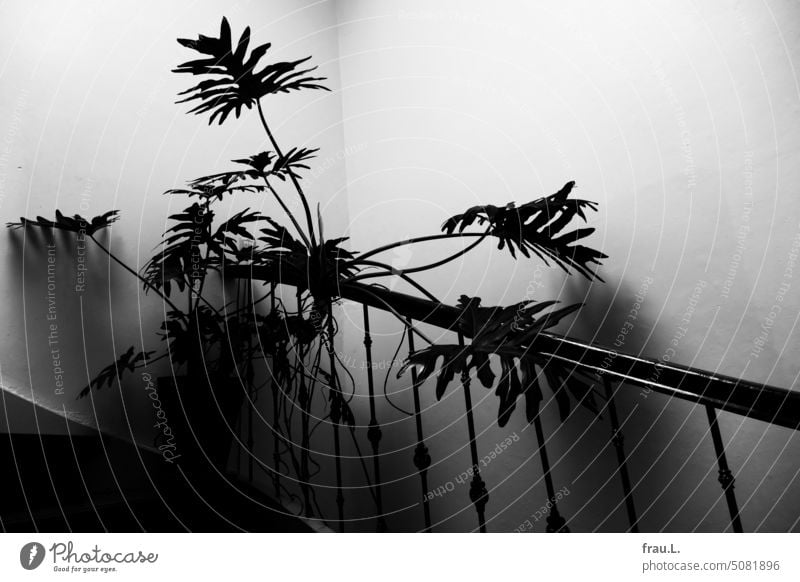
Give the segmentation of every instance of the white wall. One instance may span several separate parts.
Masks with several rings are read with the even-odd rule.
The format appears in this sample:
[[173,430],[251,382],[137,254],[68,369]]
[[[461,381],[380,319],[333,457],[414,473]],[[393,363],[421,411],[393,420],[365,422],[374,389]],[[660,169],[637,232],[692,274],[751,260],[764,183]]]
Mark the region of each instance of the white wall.
[[[601,271],[606,284],[592,284],[486,249],[420,280],[451,304],[463,293],[481,295],[489,304],[555,297],[587,303],[580,315],[560,330],[570,335],[611,345],[646,279],[653,278],[635,328],[622,349],[789,388],[795,387],[799,336],[795,331],[800,303],[796,281],[785,274],[800,235],[800,201],[797,197],[800,95],[795,69],[800,48],[800,12],[792,2],[436,2],[372,2],[342,2],[339,17],[346,143],[366,146],[347,158],[353,248],[364,249],[392,239],[436,232],[445,218],[476,203],[524,202],[557,191],[567,180],[577,180],[579,195],[601,203],[591,242],[610,256]],[[644,479],[638,490],[645,525],[674,514],[672,528],[716,529],[726,522],[724,503],[707,512],[719,492],[703,411],[640,395],[637,390],[621,400],[624,416],[636,408],[636,419],[628,428],[635,480]],[[736,486],[741,500],[757,495],[743,506],[746,527],[753,528],[787,485],[796,494],[792,458],[799,448],[793,433],[722,415],[723,432],[732,440],[732,465],[743,472]],[[558,426],[551,403],[546,410],[557,481],[577,492],[565,501],[565,513],[583,528],[599,527],[609,508],[593,504],[619,495],[618,481],[582,507],[608,479],[614,456],[600,447],[608,433]],[[546,501],[531,430],[525,430],[525,442],[487,468],[494,529],[507,529]],[[449,441],[435,449],[432,484],[443,484],[469,466],[468,452]],[[454,390],[450,402],[431,406],[429,431],[443,429],[465,443],[463,420],[458,421],[461,396]],[[489,451],[509,432],[493,426],[497,399],[488,391],[480,389],[479,423],[481,447]],[[464,487],[447,498],[444,516],[468,508],[445,527],[475,527]],[[448,252],[420,246],[412,253],[388,253],[397,266],[420,265]],[[525,487],[500,482],[522,464],[534,492],[517,501]],[[762,323],[768,328],[764,351],[751,356]],[[772,514],[762,527],[791,527],[796,515],[784,521]],[[622,506],[602,527],[624,528]],[[387,318],[379,332],[390,334],[398,327]],[[680,508],[683,496],[667,494],[698,491]],[[775,303],[782,308],[774,322],[768,317]],[[408,391],[395,399],[410,407]],[[358,362],[359,346],[352,346],[352,358]],[[523,431],[521,419],[510,430]],[[392,358],[386,348],[377,358]]]
[[[277,57],[315,56],[335,93],[277,98],[272,105],[282,140],[322,147],[320,166],[307,181],[328,219],[328,234],[346,230],[356,251],[399,238],[437,232],[443,219],[476,203],[523,202],[554,191],[574,179],[580,195],[600,202],[592,242],[610,256],[602,270],[606,284],[591,284],[485,248],[420,280],[449,303],[463,293],[480,295],[490,304],[551,297],[587,302],[581,314],[560,331],[589,340],[612,343],[645,279],[652,276],[643,309],[623,349],[661,358],[684,326],[673,360],[793,389],[796,375],[798,297],[795,281],[785,273],[800,226],[798,202],[798,86],[795,71],[799,45],[800,15],[792,2],[578,2],[572,3],[350,2],[272,3],[154,2],[4,3],[0,28],[0,215],[5,219],[55,212],[96,214],[119,207],[124,218],[111,232],[111,245],[135,266],[145,263],[177,202],[159,194],[198,174],[225,168],[227,160],[258,150],[265,140],[253,117],[212,129],[172,101],[191,82],[168,71],[188,57],[174,37],[215,32],[221,14],[228,14],[236,33],[248,22],[256,38],[272,41]],[[55,396],[47,343],[46,263],[41,244],[7,232],[2,239],[2,385],[10,391],[92,423],[92,404],[71,397],[119,349],[141,340],[153,346],[159,302],[100,255],[94,255],[81,317],[69,245],[59,245],[58,326],[67,383],[64,397]],[[702,410],[633,391],[619,399],[622,417],[636,412],[626,429],[644,527],[673,516],[672,529],[719,530],[727,523]],[[624,529],[624,508],[607,505],[619,496],[605,424],[595,426],[583,410],[560,428],[550,402],[544,418],[557,485],[571,488],[562,510],[581,529]],[[794,433],[723,415],[721,421],[731,452],[746,529],[789,529],[796,516],[770,511],[774,499],[797,497]],[[514,431],[521,439],[488,467],[490,530],[509,530],[547,501],[533,436],[518,412],[506,430],[495,427],[496,400],[491,392],[474,387],[481,449],[485,453]],[[430,487],[443,485],[470,465],[460,392],[451,389],[443,403],[435,403],[429,386],[424,392],[426,431],[434,460]],[[419,518],[420,489],[412,469],[413,423],[385,405],[381,410],[387,505]],[[112,390],[94,396],[104,427],[147,435],[147,401],[135,378],[127,386],[124,409]],[[461,530],[476,527],[465,486],[434,504],[439,529]],[[346,359],[363,388],[360,312],[345,305]],[[386,369],[400,336],[390,316],[374,314],[375,361]],[[397,266],[417,265],[456,249],[421,247],[388,256]],[[362,503],[351,497],[346,508],[355,528],[372,528],[372,503],[360,488]],[[407,381],[395,382],[391,373],[389,387],[402,408],[412,406]],[[358,462],[352,459],[346,471],[348,485],[361,486]],[[692,316],[684,323],[695,285],[705,283]],[[757,356],[751,354],[764,324],[765,347]],[[419,523],[395,516],[394,527],[419,527]],[[355,400],[358,419],[366,419],[366,401]],[[318,441],[322,453],[331,443],[325,434]],[[781,296],[779,318],[768,317]],[[318,479],[331,484],[330,466]]]
[[[247,24],[253,28],[253,43],[272,42],[271,58],[283,60],[313,55],[333,87],[339,85],[336,63],[329,60],[337,51],[333,6],[325,3],[272,2],[269,7],[252,2],[98,2],[4,2],[0,22],[0,140],[0,213],[5,221],[36,215],[52,217],[57,207],[66,214],[96,215],[119,208],[122,218],[106,239],[113,250],[137,270],[148,260],[166,227],[168,215],[185,207],[187,199],[161,196],[166,189],[183,185],[183,181],[232,167],[230,161],[265,149],[268,143],[255,113],[209,128],[207,118],[186,115],[187,105],[176,105],[177,93],[197,82],[188,76],[172,74],[169,70],[196,55],[176,42],[176,37],[195,38],[198,33],[217,35],[221,15],[227,15],[237,37]],[[144,295],[137,281],[112,263],[98,249],[90,247],[86,291],[75,291],[77,259],[69,236],[57,239],[55,309],[58,344],[48,345],[47,242],[34,231],[3,232],[0,245],[4,275],[0,280],[2,335],[2,386],[55,411],[65,409],[73,418],[117,432],[136,434],[145,441],[152,440],[152,413],[141,377],[126,381],[125,408],[113,389],[95,393],[94,406],[88,399],[76,401],[77,392],[95,374],[129,346],[162,347],[157,333],[161,302],[154,294]],[[311,92],[265,100],[265,107],[279,141],[287,147],[308,145],[333,154],[342,150],[341,107],[336,93]],[[343,195],[343,165],[336,163],[309,189],[325,205]],[[237,207],[252,206],[280,219],[277,203],[254,196],[237,201]],[[56,393],[51,347],[59,349],[65,385],[63,396]],[[326,209],[331,228],[343,223],[346,205]]]

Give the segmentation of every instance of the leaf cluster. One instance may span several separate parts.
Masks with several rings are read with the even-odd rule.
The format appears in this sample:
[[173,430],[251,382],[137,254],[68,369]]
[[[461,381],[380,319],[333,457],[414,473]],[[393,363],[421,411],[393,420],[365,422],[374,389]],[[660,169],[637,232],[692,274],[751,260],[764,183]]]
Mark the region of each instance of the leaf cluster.
[[229,21],[223,17],[218,38],[201,35],[196,39],[177,39],[180,44],[205,56],[181,64],[172,72],[211,77],[180,93],[186,96],[178,103],[199,101],[189,112],[197,114],[210,113],[209,124],[224,123],[232,112],[238,119],[243,108],[251,109],[263,96],[306,89],[329,90],[321,83],[326,78],[310,75],[317,67],[302,67],[311,57],[291,61],[271,63],[262,66],[261,61],[271,47],[270,43],[254,46],[248,55],[251,33],[248,26],[234,45]]
[[[520,397],[524,395],[527,419],[531,421],[538,413],[539,405],[543,398],[537,368],[543,369],[558,404],[562,419],[570,413],[569,391],[580,402],[595,411],[593,387],[581,381],[576,375],[559,370],[556,363],[545,358],[536,345],[538,335],[580,308],[580,303],[544,312],[558,303],[554,301],[537,302],[525,301],[506,307],[482,307],[480,298],[461,296],[459,306],[463,310],[459,322],[459,331],[473,340],[467,345],[433,345],[410,354],[404,365],[397,374],[399,378],[412,366],[417,368],[417,382],[422,383],[436,372],[436,398],[440,400],[458,373],[465,380],[474,369],[475,375],[484,387],[491,388],[496,385],[496,394],[499,399],[498,424],[503,427],[508,421]],[[501,369],[498,377],[493,370],[490,355],[499,359]]]
[[517,251],[527,258],[533,253],[549,265],[548,258],[566,272],[573,268],[589,279],[603,280],[591,270],[591,263],[600,264],[600,260],[607,257],[601,252],[586,246],[574,244],[594,233],[595,228],[578,228],[570,231],[568,227],[576,216],[586,222],[585,209],[597,210],[597,203],[587,200],[568,198],[575,184],[571,181],[555,194],[532,201],[518,207],[512,202],[503,207],[491,205],[473,206],[463,213],[451,217],[441,226],[445,233],[463,232],[474,223],[489,228],[489,234],[499,239],[498,249],[507,248],[515,259]]

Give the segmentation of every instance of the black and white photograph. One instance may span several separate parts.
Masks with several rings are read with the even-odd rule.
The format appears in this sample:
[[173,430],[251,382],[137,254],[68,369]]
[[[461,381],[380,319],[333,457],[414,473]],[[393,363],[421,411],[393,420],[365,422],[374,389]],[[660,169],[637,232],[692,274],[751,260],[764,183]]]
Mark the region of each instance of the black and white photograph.
[[[0,343],[0,570],[9,581],[58,575],[169,579],[180,551],[184,576],[231,560],[239,543],[251,565],[293,560],[280,575],[330,575],[347,581],[377,576],[342,564],[363,555],[378,566],[431,549],[432,534],[464,574],[507,560],[499,574],[533,575],[531,559],[558,573],[615,579],[798,579],[791,543],[800,527],[800,4],[795,0],[424,1],[418,0],[1,0],[0,5]],[[202,539],[228,557],[189,546]]]

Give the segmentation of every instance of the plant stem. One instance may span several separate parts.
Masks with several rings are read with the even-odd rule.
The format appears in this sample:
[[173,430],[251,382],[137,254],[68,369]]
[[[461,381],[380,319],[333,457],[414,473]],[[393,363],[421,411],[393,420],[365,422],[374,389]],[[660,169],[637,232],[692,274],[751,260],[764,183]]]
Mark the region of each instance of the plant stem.
[[284,211],[289,217],[294,225],[306,246],[306,247],[311,248],[311,243],[292,213],[283,201],[265,176],[263,177],[267,187],[281,206]]
[[[311,240],[313,246],[316,246],[316,241],[310,209],[307,199],[296,177],[289,170],[288,174],[290,179],[295,187],[302,202],[306,216],[307,223]],[[264,115],[260,100],[256,101],[257,108],[261,122],[276,153],[280,158],[284,156],[277,142],[268,125]]]
[[[207,275],[208,275],[207,271],[206,271],[200,283],[195,303],[193,309],[191,303],[191,294],[193,290],[193,284],[191,276],[189,279],[190,301],[190,309],[195,312],[199,306],[199,304],[201,299],[205,300],[202,295],[202,293]],[[205,257],[203,260],[203,264],[206,265],[210,254],[210,249],[207,248]],[[204,271],[206,270],[204,267]]]
[[135,365],[135,369],[139,369],[144,368],[150,365],[155,362],[160,360],[171,355],[167,352],[157,357],[144,361],[139,365]]
[[369,278],[382,276],[395,275],[400,277],[424,294],[429,299],[438,303],[442,302],[421,285],[406,275],[407,271],[398,270],[387,264],[375,261],[362,261],[361,264],[383,268],[386,272],[374,273],[367,273],[349,278],[343,281],[349,283]]
[[422,266],[403,270],[402,272],[406,274],[420,272],[437,268],[466,254],[479,245],[487,237],[489,233],[487,232],[477,240],[465,248],[458,252],[437,262]]
[[360,255],[350,262],[356,264],[368,257],[396,248],[416,243],[455,238],[466,237],[480,237],[482,240],[488,233],[453,233],[449,234],[431,235],[412,238],[378,247]]
[[231,312],[230,315],[237,315],[246,310],[251,311],[255,317],[255,306],[267,299],[274,297],[274,291],[271,291],[266,294],[258,299],[253,301],[251,305],[246,305]]
[[367,286],[364,286],[363,291],[384,305],[386,309],[401,321],[404,325],[407,324],[410,331],[415,333],[422,339],[432,346],[435,343],[431,340],[414,326],[407,322],[407,319],[396,310],[386,301],[368,290]]
[[[202,289],[195,291],[191,284],[191,279],[186,277],[184,273],[183,279],[188,288],[190,296],[190,302],[191,300],[191,296],[195,294],[197,301],[194,306],[194,311],[196,311],[199,306],[199,302],[201,301],[218,316],[223,319],[225,318],[222,313],[209,302],[206,298],[201,295]],[[208,275],[205,275],[203,281],[205,281],[205,277]]]
[[[485,235],[467,247],[456,253],[437,262],[409,269],[398,270],[386,264],[370,261],[359,260],[359,264],[363,264],[381,266],[389,270],[391,273],[368,273],[355,276],[346,281],[352,282],[375,277],[383,276],[390,274],[400,276],[415,286],[417,285],[405,276],[412,273],[425,271],[439,267],[464,255],[481,243],[488,234],[487,232]],[[427,292],[423,291],[429,298],[433,298]]]
[[112,259],[143,283],[146,288],[152,288],[174,311],[178,312],[186,318],[186,315],[168,298],[159,290],[153,286],[139,274],[119,259],[112,253],[92,235],[88,237],[107,254]]

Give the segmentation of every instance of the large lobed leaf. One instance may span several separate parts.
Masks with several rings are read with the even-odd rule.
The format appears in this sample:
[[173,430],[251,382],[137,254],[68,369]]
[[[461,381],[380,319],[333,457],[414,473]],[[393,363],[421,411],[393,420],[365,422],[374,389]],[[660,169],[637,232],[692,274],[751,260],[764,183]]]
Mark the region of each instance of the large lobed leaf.
[[211,200],[222,200],[225,195],[238,192],[250,192],[257,193],[265,191],[266,187],[260,184],[255,184],[247,181],[260,178],[260,174],[254,171],[229,171],[205,176],[189,181],[186,188],[176,188],[167,190],[164,194],[177,195],[185,195],[199,198],[204,201]]
[[[495,392],[499,399],[498,424],[503,427],[508,421],[520,397],[524,395],[527,419],[531,421],[538,413],[539,405],[543,398],[540,386],[540,373],[538,369],[542,370],[555,397],[562,420],[570,413],[570,393],[579,403],[596,412],[592,378],[587,382],[576,374],[565,370],[555,361],[549,360],[537,351],[536,339],[540,332],[555,325],[564,318],[578,309],[580,304],[572,305],[541,314],[557,302],[553,301],[541,302],[525,301],[506,307],[482,307],[480,298],[461,296],[459,303],[462,313],[459,323],[459,331],[473,339],[469,345],[434,345],[412,353],[398,373],[399,378],[411,367],[417,367],[418,382],[422,383],[438,370],[436,384],[436,398],[441,399],[450,383],[461,373],[469,374],[473,368],[479,381],[486,388],[496,387]],[[499,378],[492,369],[490,356],[499,358],[501,368]]]
[[568,198],[575,184],[569,181],[559,192],[522,205],[518,207],[512,202],[503,207],[490,205],[476,206],[450,218],[443,224],[442,230],[450,235],[457,230],[461,232],[474,224],[488,226],[490,234],[500,239],[498,245],[499,250],[507,247],[514,258],[518,249],[527,258],[532,252],[549,265],[548,258],[567,272],[572,268],[589,279],[603,280],[591,270],[591,263],[599,265],[601,260],[608,257],[601,252],[586,246],[574,244],[594,233],[594,228],[580,228],[568,231],[569,225],[576,216],[586,222],[585,209],[597,210],[597,204],[587,200]]
[[223,17],[218,38],[199,35],[198,39],[178,39],[179,43],[207,57],[184,62],[173,71],[211,77],[180,93],[186,96],[178,102],[200,101],[189,113],[201,114],[210,112],[209,125],[215,121],[222,124],[232,112],[238,118],[243,108],[251,109],[259,99],[269,94],[284,93],[304,89],[328,89],[319,83],[326,78],[310,75],[317,67],[304,68],[300,66],[312,57],[292,61],[272,63],[259,68],[260,62],[270,48],[270,42],[253,48],[248,57],[247,52],[250,41],[250,27],[246,28],[234,47],[232,40],[231,29],[227,19]]
[[284,181],[288,178],[302,179],[299,170],[309,170],[310,166],[306,162],[315,156],[319,149],[299,148],[293,147],[281,156],[269,151],[264,151],[247,158],[232,160],[236,163],[247,165],[250,169],[246,174],[258,177],[265,177],[274,176]]
[[135,348],[132,346],[114,362],[106,367],[91,380],[89,384],[80,391],[78,398],[82,398],[88,395],[92,388],[100,389],[105,385],[110,386],[116,381],[121,381],[124,372],[133,372],[140,362],[145,363],[155,351],[135,352]]
[[211,242],[211,226],[215,214],[205,205],[195,203],[182,211],[169,217],[175,224],[164,233],[161,249],[145,266],[143,275],[149,287],[162,290],[169,296],[174,282],[181,292],[190,284],[201,276],[203,269],[206,265],[202,249]]
[[[258,212],[246,209],[235,214],[218,226],[215,231],[212,226],[215,214],[207,204],[194,203],[179,213],[169,216],[176,223],[164,233],[161,249],[144,267],[144,277],[148,286],[157,289],[163,288],[166,294],[170,296],[173,282],[182,292],[188,284],[193,284],[203,278],[207,268],[216,268],[227,258],[237,262],[245,256],[241,246],[242,242],[255,241],[255,237],[247,229],[248,225],[271,220]],[[250,255],[254,254],[251,248]]]

